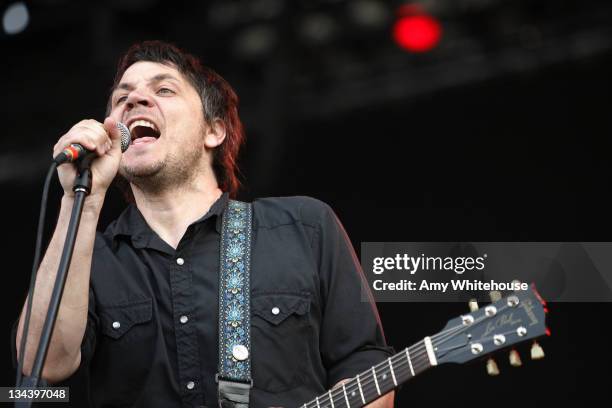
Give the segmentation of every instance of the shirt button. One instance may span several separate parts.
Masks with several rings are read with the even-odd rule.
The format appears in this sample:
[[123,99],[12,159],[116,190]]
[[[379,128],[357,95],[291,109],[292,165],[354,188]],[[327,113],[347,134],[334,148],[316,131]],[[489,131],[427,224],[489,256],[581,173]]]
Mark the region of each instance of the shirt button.
[[190,381],[186,384],[186,388],[190,390],[194,389],[195,385],[196,384],[192,381]]
[[182,258],[178,258],[177,257],[176,262],[179,265],[183,265],[184,263],[184,259]]
[[188,319],[188,317],[184,315],[179,318],[181,319],[179,319],[182,324],[183,324],[187,323]]
[[277,307],[273,307],[271,311],[273,315],[278,315],[280,313],[280,309]]
[[118,321],[116,321],[112,323],[112,327],[115,329],[119,329],[121,326],[120,322]]

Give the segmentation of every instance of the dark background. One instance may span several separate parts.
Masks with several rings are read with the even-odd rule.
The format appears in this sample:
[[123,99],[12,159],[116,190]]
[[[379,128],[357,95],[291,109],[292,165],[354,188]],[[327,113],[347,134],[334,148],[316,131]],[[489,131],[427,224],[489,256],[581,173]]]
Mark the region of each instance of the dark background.
[[[255,0],[194,2],[145,0],[80,2],[67,0],[28,1],[30,22],[24,32],[0,36],[2,91],[0,165],[4,234],[3,242],[2,351],[0,385],[13,385],[8,333],[23,301],[30,273],[42,183],[54,142],[75,123],[84,118],[102,119],[117,57],[133,42],[146,39],[166,39],[196,54],[233,84],[241,98],[241,112],[248,138],[240,160],[244,182],[243,199],[275,195],[310,195],[328,202],[338,214],[357,249],[362,241],[611,241],[611,140],[612,5],[609,1],[487,0],[420,1],[400,10],[401,2],[376,0],[326,1]],[[540,362],[528,361],[528,347],[522,349],[524,368],[509,368],[506,353],[497,357],[503,375],[492,379],[485,374],[484,363],[439,367],[412,381],[399,391],[396,406],[406,407],[415,402],[442,402],[453,405],[495,404],[536,405],[538,401],[608,399],[610,380],[610,303],[550,304],[552,336],[541,342],[548,357]],[[448,319],[468,309],[464,304],[379,303],[379,309],[389,343],[400,349],[440,330]],[[437,47],[427,53],[409,53],[392,42],[393,21],[405,14],[429,13],[441,22],[444,34]],[[125,205],[115,190],[108,198],[100,224],[104,228]],[[59,188],[56,182],[50,200],[48,229],[57,214]],[[2,13],[11,2],[2,2]]]

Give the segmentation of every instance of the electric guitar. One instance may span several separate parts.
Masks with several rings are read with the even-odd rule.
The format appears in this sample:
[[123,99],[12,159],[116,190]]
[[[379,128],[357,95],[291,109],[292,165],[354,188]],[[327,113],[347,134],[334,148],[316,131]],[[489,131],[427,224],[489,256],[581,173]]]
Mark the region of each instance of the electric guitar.
[[[481,309],[474,308],[472,312],[450,320],[441,332],[425,338],[357,376],[302,405],[298,408],[355,408],[364,406],[431,367],[446,363],[465,363],[519,343],[548,334],[545,324],[546,304],[533,287],[529,290],[516,292]],[[543,355],[540,347],[534,342],[534,359]],[[495,375],[496,365],[492,367],[489,361],[487,368],[490,374]]]

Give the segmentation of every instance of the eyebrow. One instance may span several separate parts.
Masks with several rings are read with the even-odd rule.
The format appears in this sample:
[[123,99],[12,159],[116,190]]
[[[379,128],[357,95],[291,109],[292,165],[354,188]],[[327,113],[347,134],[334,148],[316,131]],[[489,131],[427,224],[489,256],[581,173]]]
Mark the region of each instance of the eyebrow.
[[[179,80],[171,74],[164,73],[166,74],[158,74],[151,78],[147,83],[150,84],[157,83],[166,80],[170,80],[179,83]],[[113,95],[117,90],[125,90],[129,91],[134,89],[134,84],[127,82],[123,82],[119,84],[113,91]]]

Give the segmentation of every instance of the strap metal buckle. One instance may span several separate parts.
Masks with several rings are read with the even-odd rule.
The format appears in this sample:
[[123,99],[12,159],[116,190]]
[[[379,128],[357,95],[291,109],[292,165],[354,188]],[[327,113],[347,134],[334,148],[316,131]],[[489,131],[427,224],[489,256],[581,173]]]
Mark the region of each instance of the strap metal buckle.
[[250,390],[253,385],[252,379],[247,383],[227,380],[219,378],[218,372],[215,376],[215,380],[218,385],[218,402],[219,408],[248,408],[249,406]]

